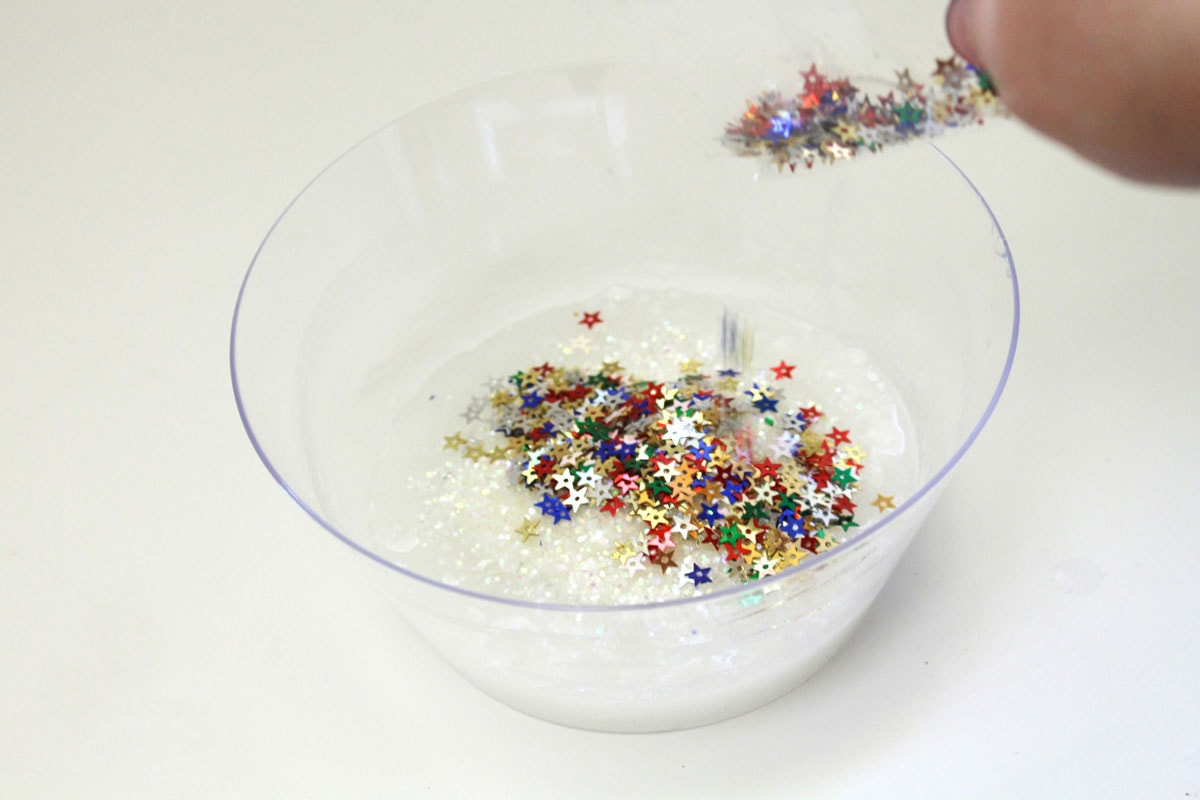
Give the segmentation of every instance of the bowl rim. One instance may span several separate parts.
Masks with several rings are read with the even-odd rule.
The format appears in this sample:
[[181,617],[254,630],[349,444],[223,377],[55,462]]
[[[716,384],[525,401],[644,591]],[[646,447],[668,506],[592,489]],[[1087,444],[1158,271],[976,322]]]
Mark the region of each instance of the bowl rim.
[[927,137],[924,142],[957,173],[979,202],[998,236],[1002,251],[996,254],[1005,261],[1012,294],[1012,321],[1010,338],[1002,372],[983,412],[953,454],[938,471],[890,513],[869,524],[837,546],[778,573],[748,583],[688,597],[631,604],[590,604],[550,603],[485,593],[447,584],[390,561],[336,528],[294,490],[267,454],[247,413],[237,369],[239,323],[247,288],[255,274],[255,267],[278,227],[294,206],[330,171],[351,154],[401,121],[465,96],[492,89],[507,82],[534,75],[619,66],[608,62],[528,70],[469,86],[416,107],[364,137],[315,174],[279,213],[255,251],[239,288],[232,319],[229,342],[229,368],[236,408],[249,441],[270,475],[303,511],[333,536],[372,561],[403,576],[468,599],[529,610],[595,614],[667,608],[718,602],[740,595],[749,596],[845,557],[909,512],[945,480],[970,449],[990,419],[1008,383],[1016,353],[1020,328],[1020,296],[1018,278],[1007,237],[987,200],[963,169]]

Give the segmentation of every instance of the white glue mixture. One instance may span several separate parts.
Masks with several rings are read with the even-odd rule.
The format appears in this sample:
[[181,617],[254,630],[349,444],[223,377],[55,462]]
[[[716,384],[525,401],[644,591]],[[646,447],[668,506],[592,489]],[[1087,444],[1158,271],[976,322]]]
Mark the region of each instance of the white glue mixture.
[[787,316],[759,311],[732,316],[723,299],[690,294],[617,289],[574,306],[540,313],[453,357],[396,410],[394,428],[376,467],[370,489],[372,535],[377,551],[397,564],[449,585],[515,599],[574,605],[612,605],[665,601],[744,584],[790,568],[855,536],[916,490],[918,456],[911,421],[895,388],[869,356]]

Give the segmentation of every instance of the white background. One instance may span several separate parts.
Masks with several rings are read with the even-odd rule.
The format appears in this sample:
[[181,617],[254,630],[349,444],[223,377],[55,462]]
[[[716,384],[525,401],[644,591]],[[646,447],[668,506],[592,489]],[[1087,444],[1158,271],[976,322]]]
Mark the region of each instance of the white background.
[[851,644],[813,681],[763,710],[702,730],[651,736],[601,735],[556,727],[508,710],[459,679],[398,621],[363,579],[361,559],[308,520],[267,475],[242,433],[228,384],[227,335],[237,287],[256,246],[279,211],[318,169],[366,134],[427,100],[505,72],[611,54],[589,2],[430,3],[18,2],[0,24],[0,356],[0,797],[980,797],[1197,797],[1200,792],[1200,564],[1197,366],[1200,326],[1200,195],[1136,187],[1103,174],[1014,123],[947,138],[944,145],[991,201],[1016,255],[1025,311],[1017,365],[999,410]]

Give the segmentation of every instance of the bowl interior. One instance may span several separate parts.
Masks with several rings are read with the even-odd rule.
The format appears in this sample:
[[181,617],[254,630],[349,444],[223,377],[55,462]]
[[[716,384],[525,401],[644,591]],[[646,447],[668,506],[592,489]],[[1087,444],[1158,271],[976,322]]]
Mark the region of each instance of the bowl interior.
[[[1007,245],[988,208],[969,181],[933,147],[920,142],[797,175],[730,154],[719,143],[723,126],[755,86],[736,93],[658,67],[609,65],[550,70],[507,79],[440,101],[396,121],[349,151],[309,185],[280,218],[258,252],[239,297],[232,348],[235,388],[246,428],[268,467],[304,508],[336,535],[401,574],[486,596],[573,604],[573,598],[515,594],[478,576],[456,574],[455,559],[427,553],[429,541],[452,539],[475,559],[479,542],[461,531],[511,535],[511,518],[493,513],[502,506],[520,516],[536,498],[518,486],[498,487],[483,508],[439,521],[437,474],[477,468],[442,447],[472,403],[495,389],[488,381],[552,360],[596,366],[611,352],[641,364],[649,380],[666,380],[679,360],[696,357],[709,373],[728,366],[721,322],[734,315],[757,342],[745,370],[763,374],[777,359],[802,365],[788,399],[820,404],[876,457],[870,489],[896,497],[898,509],[865,518],[846,544],[861,541],[901,519],[945,477],[983,425],[1003,387],[1016,342],[1018,293]],[[605,312],[607,328],[585,330],[572,314]],[[591,351],[562,352],[582,336],[590,336]],[[663,323],[688,341],[664,344]]]

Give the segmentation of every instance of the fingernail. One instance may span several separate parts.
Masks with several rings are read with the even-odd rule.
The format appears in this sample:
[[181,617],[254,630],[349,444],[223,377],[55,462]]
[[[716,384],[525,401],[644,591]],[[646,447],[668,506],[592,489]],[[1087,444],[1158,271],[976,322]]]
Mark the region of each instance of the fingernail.
[[972,26],[972,16],[970,6],[974,0],[951,0],[946,16],[946,29],[949,40],[952,46],[957,53],[969,62],[974,63],[978,62]]

